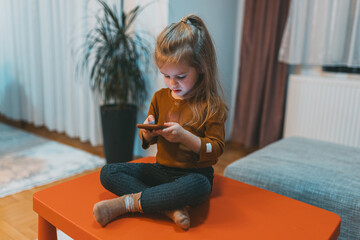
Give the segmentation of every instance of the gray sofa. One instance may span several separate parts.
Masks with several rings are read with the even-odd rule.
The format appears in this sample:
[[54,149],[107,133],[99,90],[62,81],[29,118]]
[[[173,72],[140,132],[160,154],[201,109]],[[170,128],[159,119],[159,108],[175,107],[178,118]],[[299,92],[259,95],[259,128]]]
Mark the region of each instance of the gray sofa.
[[339,239],[360,240],[360,149],[336,144],[303,138],[295,137],[290,138],[282,139],[230,164],[225,170],[225,176],[240,181],[310,204],[338,214],[341,218],[341,226]]

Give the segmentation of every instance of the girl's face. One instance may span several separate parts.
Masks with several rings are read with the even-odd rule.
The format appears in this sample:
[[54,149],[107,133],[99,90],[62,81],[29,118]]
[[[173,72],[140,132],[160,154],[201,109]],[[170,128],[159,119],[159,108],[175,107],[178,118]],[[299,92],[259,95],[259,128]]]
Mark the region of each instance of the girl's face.
[[172,96],[176,99],[184,99],[186,94],[193,88],[199,77],[199,74],[196,68],[190,66],[190,65],[182,63],[165,63],[160,69],[159,67],[160,72],[164,75],[164,79],[167,86],[171,91]]

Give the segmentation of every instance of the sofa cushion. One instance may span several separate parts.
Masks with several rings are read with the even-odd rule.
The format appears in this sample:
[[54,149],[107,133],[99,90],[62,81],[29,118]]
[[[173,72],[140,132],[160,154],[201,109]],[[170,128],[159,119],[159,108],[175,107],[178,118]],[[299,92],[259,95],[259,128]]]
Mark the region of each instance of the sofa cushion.
[[276,142],[243,158],[232,163],[225,170],[225,176],[246,183],[322,208],[338,214],[342,219],[339,239],[360,239],[360,149],[321,141],[297,137],[290,137]]

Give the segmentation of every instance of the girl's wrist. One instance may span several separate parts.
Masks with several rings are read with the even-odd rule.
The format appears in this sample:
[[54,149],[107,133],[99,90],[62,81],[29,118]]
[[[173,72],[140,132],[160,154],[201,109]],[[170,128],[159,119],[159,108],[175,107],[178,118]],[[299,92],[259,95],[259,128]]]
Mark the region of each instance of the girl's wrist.
[[192,133],[185,129],[184,129],[182,134],[180,136],[180,141],[178,141],[182,144],[187,145],[187,144],[191,138]]
[[181,143],[191,149],[193,152],[198,153],[200,152],[201,146],[201,139],[197,136],[190,132],[186,130],[185,130],[181,140]]

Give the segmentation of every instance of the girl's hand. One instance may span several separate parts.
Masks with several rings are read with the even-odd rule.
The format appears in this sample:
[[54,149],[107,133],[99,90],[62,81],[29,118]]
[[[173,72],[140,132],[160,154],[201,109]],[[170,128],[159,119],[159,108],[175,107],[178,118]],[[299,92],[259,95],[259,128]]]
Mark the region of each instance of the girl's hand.
[[145,120],[143,124],[154,124],[155,123],[155,119],[153,115],[149,115]]
[[[144,129],[141,129],[143,136],[147,142],[150,142],[152,138],[159,135],[156,131],[152,131]],[[145,119],[144,124],[153,124],[155,121],[155,119],[153,115],[150,115]]]
[[186,130],[179,124],[175,122],[168,122],[163,124],[168,127],[164,129],[156,131],[158,134],[163,136],[166,140],[170,142],[177,143],[182,142],[182,140],[184,137],[186,133]]

